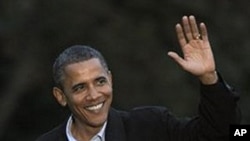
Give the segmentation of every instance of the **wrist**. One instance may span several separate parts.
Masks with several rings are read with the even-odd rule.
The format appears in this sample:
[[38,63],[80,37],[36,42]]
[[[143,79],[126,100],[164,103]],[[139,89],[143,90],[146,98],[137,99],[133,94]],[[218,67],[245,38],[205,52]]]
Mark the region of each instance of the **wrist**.
[[214,72],[207,73],[199,77],[199,81],[200,80],[202,84],[206,85],[210,85],[215,84],[218,80],[218,76],[216,71],[212,71]]

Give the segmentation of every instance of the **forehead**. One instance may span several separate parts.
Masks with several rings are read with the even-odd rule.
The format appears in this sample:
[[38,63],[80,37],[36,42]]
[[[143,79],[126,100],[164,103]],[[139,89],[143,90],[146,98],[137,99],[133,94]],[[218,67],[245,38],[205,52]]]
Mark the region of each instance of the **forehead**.
[[92,58],[94,59],[91,59],[84,61],[79,62],[67,65],[64,69],[64,72],[66,76],[77,75],[89,75],[91,73],[97,72],[96,73],[106,72],[104,67],[101,64],[100,60],[96,58]]

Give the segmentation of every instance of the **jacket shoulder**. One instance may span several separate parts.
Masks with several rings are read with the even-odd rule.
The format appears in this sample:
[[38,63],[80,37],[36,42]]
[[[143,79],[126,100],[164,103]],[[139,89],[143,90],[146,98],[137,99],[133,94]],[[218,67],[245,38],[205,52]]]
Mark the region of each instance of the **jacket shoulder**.
[[64,123],[58,126],[46,133],[37,138],[36,141],[67,141],[66,133],[65,129],[66,131],[66,123]]

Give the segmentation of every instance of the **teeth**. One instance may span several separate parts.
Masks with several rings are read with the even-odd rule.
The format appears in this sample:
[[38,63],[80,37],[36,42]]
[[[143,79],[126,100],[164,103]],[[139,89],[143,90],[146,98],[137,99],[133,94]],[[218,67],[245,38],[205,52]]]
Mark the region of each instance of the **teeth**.
[[86,107],[87,110],[91,110],[91,111],[100,109],[103,105],[103,103],[100,103],[100,104],[92,106]]

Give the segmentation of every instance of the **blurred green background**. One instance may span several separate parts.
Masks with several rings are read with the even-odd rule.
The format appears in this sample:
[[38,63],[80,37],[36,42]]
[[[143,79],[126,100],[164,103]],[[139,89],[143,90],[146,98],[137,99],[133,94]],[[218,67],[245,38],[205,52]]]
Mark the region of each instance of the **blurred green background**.
[[206,23],[217,64],[217,68],[227,82],[238,90],[241,94],[239,105],[242,111],[242,124],[250,123],[250,114],[249,107],[250,98],[249,94],[250,88],[250,67],[249,63],[250,57],[250,14],[249,1],[245,0],[237,1],[227,0],[113,0],[17,0],[0,0],[0,60],[1,64],[0,73],[0,141],[24,141],[33,140],[41,134],[49,130],[67,118],[68,111],[60,107],[53,98],[51,92],[53,85],[51,68],[56,57],[62,50],[71,45],[78,44],[84,44],[93,46],[102,52],[108,62],[113,74],[114,88],[114,97],[113,106],[119,109],[126,110],[136,106],[147,105],[158,105],[165,106],[179,117],[196,115],[199,96],[199,84],[196,78],[181,70],[165,53],[170,50],[180,51],[175,32],[175,24],[180,22],[182,15],[195,15],[198,21]]

